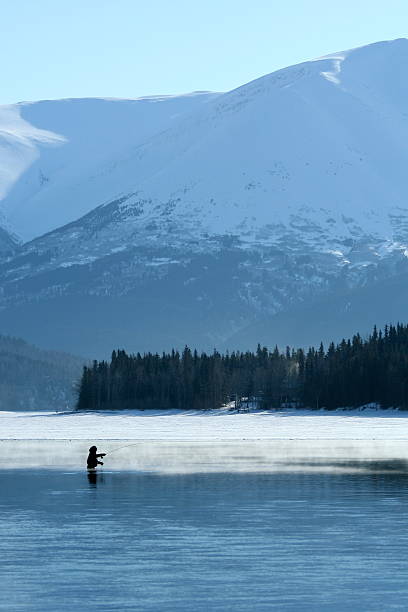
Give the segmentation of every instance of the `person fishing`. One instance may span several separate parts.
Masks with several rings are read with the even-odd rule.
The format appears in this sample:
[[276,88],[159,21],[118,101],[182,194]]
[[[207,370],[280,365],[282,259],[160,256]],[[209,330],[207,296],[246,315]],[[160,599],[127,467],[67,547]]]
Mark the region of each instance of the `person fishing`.
[[107,454],[105,453],[97,453],[97,447],[95,446],[91,446],[93,447],[90,447],[88,456],[87,461],[87,467],[88,469],[92,469],[96,468],[98,464],[103,466],[103,462],[98,460],[98,458],[103,457]]

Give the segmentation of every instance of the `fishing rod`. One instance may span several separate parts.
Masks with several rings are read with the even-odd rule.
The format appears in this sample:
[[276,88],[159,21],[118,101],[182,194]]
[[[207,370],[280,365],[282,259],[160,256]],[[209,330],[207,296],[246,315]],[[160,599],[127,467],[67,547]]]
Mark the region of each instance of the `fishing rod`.
[[138,443],[135,443],[124,445],[115,449],[114,449],[108,453],[106,453],[106,455],[110,455],[116,452],[125,448],[126,448],[139,445],[140,443],[141,442],[136,442]]

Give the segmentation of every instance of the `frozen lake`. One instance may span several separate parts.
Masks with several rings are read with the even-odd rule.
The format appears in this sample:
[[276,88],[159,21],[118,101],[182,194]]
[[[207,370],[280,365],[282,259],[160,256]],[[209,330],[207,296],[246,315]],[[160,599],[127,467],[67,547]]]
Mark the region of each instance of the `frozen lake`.
[[137,443],[112,453],[124,442],[97,442],[101,450],[111,450],[100,473],[90,475],[81,467],[88,441],[31,442],[1,441],[0,488],[0,609],[9,612],[67,612],[128,610],[181,612],[289,610],[293,611],[396,610],[408,608],[408,584],[406,577],[408,478],[408,462],[403,444],[300,442],[195,444]]
[[[0,609],[9,612],[81,612],[131,610],[153,612],[268,611],[272,609],[294,611],[407,610],[406,552],[408,548],[408,419],[405,413],[390,411],[292,413],[288,412],[233,414],[227,412],[193,413],[147,411],[143,413],[0,413]],[[108,453],[100,473],[89,475],[84,468],[88,447],[94,444]]]
[[299,439],[340,440],[408,440],[408,411],[366,410],[333,411],[260,411],[236,414],[225,410],[201,411],[163,411],[159,410],[141,411],[89,412],[12,412],[0,411],[0,439],[74,439],[78,440],[99,439],[167,440],[202,441],[253,439],[258,440]]

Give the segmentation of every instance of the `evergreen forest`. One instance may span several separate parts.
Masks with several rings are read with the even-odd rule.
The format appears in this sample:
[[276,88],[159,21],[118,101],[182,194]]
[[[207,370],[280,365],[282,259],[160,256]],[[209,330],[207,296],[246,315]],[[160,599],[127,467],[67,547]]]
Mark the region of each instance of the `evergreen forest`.
[[357,407],[374,403],[384,408],[397,407],[408,410],[408,325],[388,325],[379,332],[376,327],[365,340],[358,334],[337,344],[331,343],[327,349],[321,344],[319,348],[312,347],[307,350],[286,348],[283,352],[276,347],[271,351],[259,345],[255,352],[199,353],[187,347],[181,352],[175,350],[161,354],[127,354],[124,350],[113,351],[110,361],[95,361],[89,366],[84,367],[78,390],[77,408],[81,410],[152,409],[164,409],[203,410],[217,408],[233,400],[239,406],[251,399],[260,407],[270,409],[288,406],[316,409],[322,408]]

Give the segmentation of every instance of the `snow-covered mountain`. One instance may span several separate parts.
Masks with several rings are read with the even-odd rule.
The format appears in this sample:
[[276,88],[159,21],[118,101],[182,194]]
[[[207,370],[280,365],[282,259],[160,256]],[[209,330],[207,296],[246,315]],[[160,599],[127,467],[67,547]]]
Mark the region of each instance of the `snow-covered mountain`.
[[[0,106],[0,209],[8,220],[8,226],[25,241],[76,219],[105,200],[105,190],[104,173],[110,173],[120,158],[155,134],[166,129],[181,116],[193,110],[218,94],[197,92],[183,96],[161,96],[132,99],[83,99],[49,100]],[[121,187],[115,184],[114,191]]]
[[[326,324],[325,337],[337,337],[342,320],[354,326],[353,304],[366,301],[366,324],[376,322],[371,292],[394,279],[394,302],[403,294],[408,263],[408,147],[408,40],[402,39],[342,52],[278,71],[227,93],[128,101],[61,101],[9,107],[19,118],[10,138],[22,139],[26,128],[29,149],[35,149],[36,160],[15,155],[27,170],[9,171],[1,207],[14,233],[35,239],[19,248],[13,257],[2,260],[2,325],[32,340],[77,352],[107,351],[115,343],[134,349],[163,348],[188,342],[200,346],[231,346],[242,337],[247,342],[297,341],[289,332],[300,316],[320,340],[317,311],[322,322],[325,303],[332,314],[341,303],[337,318]],[[382,308],[380,324],[400,313]],[[405,297],[401,303],[401,316],[405,311]]]

